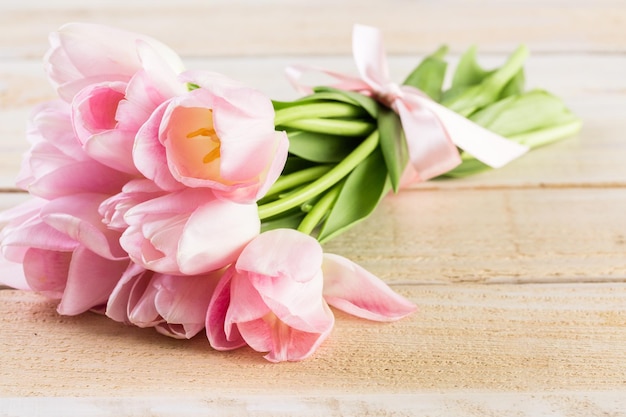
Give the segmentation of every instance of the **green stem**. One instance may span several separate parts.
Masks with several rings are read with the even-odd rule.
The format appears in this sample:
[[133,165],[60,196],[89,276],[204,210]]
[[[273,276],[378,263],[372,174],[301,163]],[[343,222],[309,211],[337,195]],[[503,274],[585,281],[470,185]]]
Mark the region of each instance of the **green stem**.
[[342,188],[342,183],[337,184],[322,196],[322,197],[302,220],[297,229],[299,231],[310,235],[311,233],[327,213],[334,203]]
[[283,123],[282,126],[316,133],[323,133],[341,136],[356,137],[367,135],[375,128],[373,121],[355,120],[312,118],[306,118]]
[[289,195],[284,198],[268,203],[259,206],[258,210],[260,219],[265,219],[277,215],[301,204],[322,193],[340,181],[346,176],[360,163],[375,150],[379,143],[379,135],[377,130],[372,133],[345,158],[329,171],[318,179],[304,187],[297,192]]
[[274,195],[284,191],[312,181],[325,174],[332,169],[332,165],[320,165],[308,168],[286,175],[281,175],[269,190],[266,195]]
[[330,118],[344,117],[349,118],[361,117],[365,113],[358,107],[349,103],[337,102],[328,102],[326,103],[316,103],[295,105],[281,109],[275,111],[275,120],[274,122],[276,126],[282,125],[292,121],[303,119]]

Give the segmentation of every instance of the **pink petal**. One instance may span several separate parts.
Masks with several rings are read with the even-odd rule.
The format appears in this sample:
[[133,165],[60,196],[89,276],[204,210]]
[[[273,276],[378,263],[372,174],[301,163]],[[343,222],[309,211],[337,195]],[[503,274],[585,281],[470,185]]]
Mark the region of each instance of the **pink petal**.
[[[329,336],[334,324],[334,319],[330,322],[323,332],[317,333],[311,333],[298,330],[293,328],[282,322],[276,317],[271,315],[264,318],[249,322],[239,323],[238,326],[240,332],[245,341],[255,350],[269,353],[264,357],[271,362],[294,361],[300,361],[312,355],[325,339]],[[332,317],[332,313],[326,304],[329,316]]]
[[136,136],[133,152],[133,161],[138,170],[149,179],[155,182],[160,188],[170,191],[177,190],[185,187],[173,177],[168,167],[168,163],[165,148],[159,140],[159,130],[163,116],[169,103],[165,102],[154,111],[146,123],[141,127]]
[[37,179],[28,186],[28,191],[37,196],[48,199],[79,193],[97,192],[111,194],[117,193],[130,178],[127,175],[100,164],[92,160],[93,161],[83,161],[60,167]]
[[22,264],[9,261],[0,257],[0,286],[6,286],[21,290],[31,290],[30,286],[29,286],[25,277]]
[[26,252],[23,263],[24,276],[29,287],[36,291],[44,292],[53,297],[60,298],[66,286],[70,264],[72,256],[72,252],[63,252],[31,248]]
[[[125,230],[120,238],[120,244],[128,253],[132,261],[146,268],[162,273],[180,273],[175,256],[177,249],[177,244],[180,233],[176,230],[170,227],[163,230],[156,236],[157,243],[163,242],[161,247],[156,247],[152,241],[145,237],[141,226],[131,226]],[[169,248],[165,246],[169,244]]]
[[155,305],[158,312],[169,325],[181,325],[186,339],[194,336],[204,328],[209,304],[214,290],[219,280],[220,273],[206,275],[190,276],[157,275],[152,284],[157,290]]
[[[47,224],[43,222],[40,216],[36,215],[28,219],[24,220],[21,224],[17,223],[12,223],[3,229],[0,234],[3,253],[12,248],[26,248],[31,247],[55,251],[71,251],[78,246],[78,242]],[[17,262],[22,260],[10,258],[7,255],[7,259]]]
[[[46,69],[52,81],[59,85],[69,84],[82,78],[95,77],[107,77],[111,80],[127,81],[141,66],[136,43],[139,39],[150,44],[165,61],[179,72],[183,67],[179,57],[170,48],[150,37],[107,26],[87,23],[71,23],[65,25],[50,36],[51,49],[45,57]],[[63,98],[68,101],[81,89],[64,90]]]
[[156,275],[150,271],[146,271],[138,276],[133,285],[129,298],[128,305],[128,317],[130,322],[135,325],[142,328],[153,327],[165,321],[159,314],[155,305],[155,299],[159,290],[153,284]]
[[391,321],[400,319],[410,314],[416,310],[416,306],[410,301],[396,293],[378,278],[358,265],[343,257],[332,254],[324,254],[323,272],[324,276],[324,298],[332,306],[355,316],[377,321]]
[[98,211],[99,206],[107,196],[99,194],[78,194],[58,198],[47,204],[41,211],[41,217],[46,223],[84,245],[101,256],[112,260],[127,258],[128,254],[122,249],[119,243],[120,232],[108,229],[104,224]]
[[273,277],[284,277],[299,282],[311,281],[317,274],[321,267],[323,253],[320,244],[310,236],[292,229],[276,229],[261,234],[248,244],[237,261],[237,270],[250,272],[259,275]]
[[0,226],[5,223],[16,221],[19,225],[20,224],[28,220],[34,216],[37,216],[40,210],[47,202],[46,200],[35,197],[33,197],[9,209],[0,212]]
[[71,117],[71,107],[66,103],[60,100],[52,100],[41,104],[36,107],[32,114],[27,133],[28,140],[34,143],[42,141],[46,141],[59,150],[59,152],[76,161],[89,159],[82,149],[81,143],[76,136],[73,127]]
[[[129,302],[132,290],[137,280],[142,279],[143,275],[146,270],[142,267],[136,264],[131,263],[126,271],[125,271],[113,290],[108,300],[105,312],[106,316],[116,321],[128,324],[130,324],[129,315]],[[146,279],[150,280],[150,274]]]
[[98,133],[93,135],[88,138],[85,144],[85,150],[92,158],[105,165],[115,170],[134,175],[138,175],[139,171],[134,164],[132,156],[135,138],[135,132],[126,130],[116,129]]
[[119,102],[124,98],[126,83],[118,82],[108,82],[104,83],[91,85],[81,90],[74,98],[72,104],[72,123],[79,141],[84,144],[91,135],[107,130],[114,129],[117,123],[115,116]]
[[260,232],[260,222],[256,204],[238,204],[226,201],[213,200],[197,208],[190,217],[185,227],[179,243],[177,259],[181,272],[188,275],[197,274],[220,269],[236,260],[246,244]]
[[171,67],[168,62],[163,59],[152,46],[142,41],[138,41],[137,48],[143,68],[134,75],[128,84],[126,91],[126,99],[120,103],[116,117],[121,128],[137,131],[150,116],[155,109],[165,101],[173,97],[185,94],[187,91],[186,84],[178,80],[177,69]]
[[272,313],[270,309],[265,303],[260,295],[252,285],[246,275],[234,272],[231,279],[230,286],[230,305],[226,314],[225,323],[226,332],[228,337],[228,331],[232,324],[238,324],[259,319],[267,314]]
[[287,159],[289,145],[289,141],[286,132],[275,132],[277,147],[271,164],[265,175],[265,176],[254,198],[257,200],[263,197],[279,177],[283,170]]
[[98,306],[105,304],[113,290],[128,266],[128,261],[112,261],[99,256],[85,248],[80,247],[73,253],[70,265],[66,287],[62,298],[57,310],[61,315],[76,315]]
[[227,312],[230,304],[231,294],[231,284],[234,268],[230,267],[224,274],[218,283],[213,294],[207,311],[205,324],[207,337],[212,347],[217,350],[230,350],[245,346],[245,342],[238,331],[236,324],[230,323],[225,330]]

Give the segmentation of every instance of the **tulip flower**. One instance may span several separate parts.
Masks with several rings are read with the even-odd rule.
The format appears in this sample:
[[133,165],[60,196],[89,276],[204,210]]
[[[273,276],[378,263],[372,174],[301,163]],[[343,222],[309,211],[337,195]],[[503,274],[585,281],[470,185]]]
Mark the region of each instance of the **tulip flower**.
[[206,323],[208,340],[215,349],[228,350],[248,345],[256,351],[268,352],[265,358],[273,362],[302,360],[311,355],[329,335],[334,323],[334,316],[327,303],[351,314],[373,320],[386,321],[397,320],[416,310],[414,305],[393,291],[376,277],[346,259],[336,255],[324,255],[321,246],[314,238],[290,229],[276,229],[260,235],[249,243],[242,252],[236,263],[227,270],[216,289],[208,309]]
[[195,87],[187,94],[173,98],[160,107],[138,133],[133,156],[137,168],[147,177],[165,190],[176,190],[186,187],[211,189],[220,198],[245,203],[254,202],[263,196],[281,173],[287,156],[288,141],[285,133],[274,131],[274,111],[270,100],[257,91],[217,74],[197,71],[183,73],[182,78]]
[[125,272],[110,296],[106,310],[106,315],[114,320],[142,327],[153,327],[160,333],[179,339],[185,338],[189,339],[204,329],[204,321],[209,302],[220,275],[219,272],[206,275],[180,276],[164,275],[147,270],[136,264],[131,264]]
[[147,269],[166,274],[191,275],[200,274],[220,269],[236,260],[243,247],[259,233],[260,225],[256,204],[240,204],[216,198],[210,190],[190,188],[174,192],[137,204],[126,212],[124,219],[129,226],[122,234],[120,242],[132,260]]

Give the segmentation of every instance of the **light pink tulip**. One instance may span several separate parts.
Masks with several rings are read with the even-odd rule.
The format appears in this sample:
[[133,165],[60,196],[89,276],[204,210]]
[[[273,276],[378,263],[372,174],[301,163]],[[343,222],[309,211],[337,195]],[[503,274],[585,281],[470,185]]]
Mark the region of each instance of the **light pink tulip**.
[[173,192],[138,204],[127,211],[123,218],[129,226],[124,232],[120,241],[122,246],[128,253],[133,261],[148,269],[165,274],[186,275],[196,275],[220,269],[236,260],[243,247],[260,232],[260,223],[256,204],[240,204],[216,198],[210,190],[189,188],[181,191]]
[[37,107],[31,119],[28,131],[28,138],[32,145],[22,161],[22,166],[17,179],[18,186],[28,191],[33,195],[49,199],[79,193],[91,192],[115,194],[132,177],[128,175],[101,164],[93,159],[83,150],[82,145],[75,135],[70,115],[70,106],[60,101],[50,101]]
[[223,276],[215,291],[208,310],[206,323],[208,340],[215,349],[228,350],[247,345],[260,352],[268,352],[265,358],[273,362],[302,360],[311,355],[330,333],[334,322],[334,317],[327,303],[356,316],[379,321],[397,320],[415,311],[415,306],[403,297],[395,293],[385,284],[373,275],[345,258],[336,255],[324,254],[318,242],[311,237],[291,229],[278,229],[261,234],[244,249],[235,265],[231,266]]
[[127,229],[129,225],[125,219],[125,215],[130,209],[139,204],[155,198],[163,196],[167,193],[159,188],[151,181],[144,178],[130,181],[123,186],[121,192],[107,199],[101,203],[98,211],[102,217],[102,221],[108,228],[122,232]]
[[132,153],[136,135],[141,126],[146,122],[156,108],[169,98],[183,94],[187,91],[186,84],[178,79],[178,75],[156,51],[143,41],[139,41],[136,47],[142,66],[127,82],[116,81],[95,83],[83,87],[74,97],[72,103],[72,120],[77,136],[90,156],[102,163],[117,170],[131,174],[140,174],[133,162]]
[[[79,194],[55,199],[50,202],[38,199],[27,202],[3,215],[12,218],[0,234],[0,247],[4,258],[12,263],[0,262],[2,274],[15,273],[15,264],[22,264],[23,282],[19,276],[12,282],[3,281],[5,284],[27,288],[44,294],[51,298],[60,299],[58,310],[60,314],[70,315],[79,314],[90,309],[101,307],[106,301],[128,264],[128,259],[117,241],[120,234],[106,229],[99,220],[97,209],[103,197],[92,194]],[[21,210],[20,216],[15,214]]]
[[154,327],[160,333],[176,338],[192,338],[204,328],[206,312],[213,292],[221,274],[221,271],[205,275],[181,276],[165,275],[146,270],[138,265],[132,264],[128,269],[113,291],[107,305],[106,315],[114,320],[142,327]]
[[87,23],[71,23],[63,26],[56,32],[51,33],[49,40],[51,46],[44,59],[46,70],[51,81],[57,90],[60,97],[69,103],[79,91],[88,86],[101,83],[114,82],[128,82],[144,66],[138,50],[138,45],[146,45],[156,52],[168,66],[178,73],[183,70],[183,63],[175,52],[160,42],[150,37],[116,28],[102,25]]
[[311,355],[330,333],[334,323],[334,317],[322,296],[323,282],[322,269],[322,249],[314,238],[290,229],[278,229],[261,234],[246,247],[234,266],[228,270],[219,285],[211,302],[207,316],[207,334],[212,347],[221,350],[230,349],[247,344],[255,350],[269,353],[264,357],[273,362],[301,360]]
[[187,94],[173,98],[160,107],[138,133],[133,156],[137,168],[148,178],[154,181],[163,189],[176,190],[184,187],[209,188],[221,198],[239,202],[254,202],[263,196],[278,177],[283,168],[287,157],[288,141],[286,133],[274,131],[274,111],[270,100],[260,93],[218,74],[190,70],[182,75],[184,80],[200,87]]

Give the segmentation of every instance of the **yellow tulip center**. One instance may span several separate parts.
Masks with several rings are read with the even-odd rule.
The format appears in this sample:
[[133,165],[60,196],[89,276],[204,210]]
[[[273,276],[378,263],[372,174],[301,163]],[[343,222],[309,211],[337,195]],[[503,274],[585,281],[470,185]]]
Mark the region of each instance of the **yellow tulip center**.
[[169,156],[182,176],[223,182],[220,173],[221,141],[214,128],[212,110],[204,108],[186,107],[179,107],[173,111],[170,119],[167,133],[170,140],[170,148],[171,152]]

